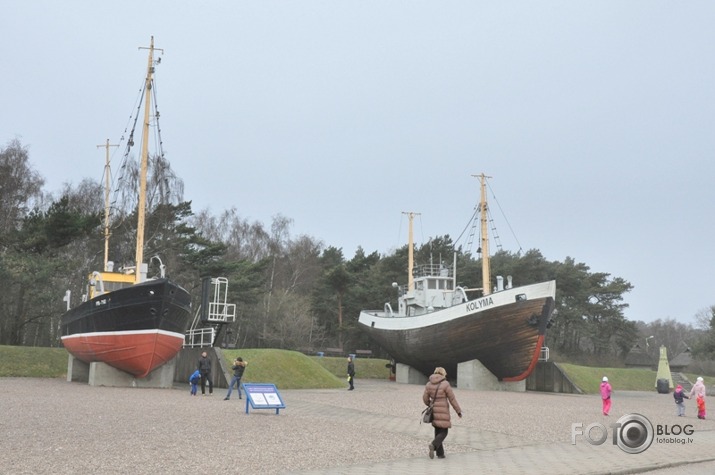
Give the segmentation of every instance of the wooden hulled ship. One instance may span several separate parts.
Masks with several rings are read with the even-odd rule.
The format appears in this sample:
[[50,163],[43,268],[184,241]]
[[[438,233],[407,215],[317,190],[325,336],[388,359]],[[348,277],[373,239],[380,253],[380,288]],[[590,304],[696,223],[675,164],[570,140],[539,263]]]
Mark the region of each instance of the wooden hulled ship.
[[456,376],[458,363],[477,359],[501,381],[519,381],[525,379],[533,370],[539,358],[554,307],[556,281],[550,281],[513,288],[510,277],[505,283],[500,277],[494,290],[491,285],[488,248],[486,186],[486,176],[482,174],[480,208],[483,287],[480,296],[470,299],[467,295],[473,291],[456,285],[456,256],[453,266],[435,265],[413,266],[412,222],[414,214],[410,213],[408,256],[408,285],[401,288],[396,312],[387,302],[383,310],[362,310],[358,326],[391,355],[396,362],[411,366],[426,374],[431,374],[436,366],[443,366],[450,375]]

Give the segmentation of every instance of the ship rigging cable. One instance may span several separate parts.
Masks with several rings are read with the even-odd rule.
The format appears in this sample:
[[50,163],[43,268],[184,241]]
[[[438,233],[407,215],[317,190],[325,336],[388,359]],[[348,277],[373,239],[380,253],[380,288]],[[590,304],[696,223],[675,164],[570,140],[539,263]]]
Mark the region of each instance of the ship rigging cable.
[[[469,229],[469,233],[465,249],[465,253],[470,254],[478,223],[479,214],[481,209],[479,204],[474,207],[474,211],[463,230],[455,241],[455,247]],[[493,199],[502,215],[512,235],[518,246],[518,253],[521,253],[522,247],[511,226],[488,181],[486,182]],[[499,251],[503,250],[500,238],[489,206],[487,210],[488,221],[496,247]],[[476,252],[481,253],[480,248]]]

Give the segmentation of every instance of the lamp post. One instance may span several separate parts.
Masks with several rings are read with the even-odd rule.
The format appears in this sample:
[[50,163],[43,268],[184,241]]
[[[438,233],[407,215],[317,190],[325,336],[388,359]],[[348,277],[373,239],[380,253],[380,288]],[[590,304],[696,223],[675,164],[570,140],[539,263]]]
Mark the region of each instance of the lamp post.
[[646,346],[645,351],[646,355],[650,355],[649,348],[649,340],[653,339],[655,337],[652,335],[646,338],[645,337],[645,342]]

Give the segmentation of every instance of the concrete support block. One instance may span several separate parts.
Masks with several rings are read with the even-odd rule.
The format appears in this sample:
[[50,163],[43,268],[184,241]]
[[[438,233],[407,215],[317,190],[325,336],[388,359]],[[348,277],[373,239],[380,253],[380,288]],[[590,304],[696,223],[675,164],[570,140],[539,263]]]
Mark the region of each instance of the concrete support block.
[[149,388],[172,388],[175,370],[176,358],[172,360],[156,369],[150,373],[144,378],[135,378],[134,376],[103,363],[96,362],[89,365],[89,375],[88,382],[90,386],[128,387]]
[[68,357],[68,363],[66,380],[69,382],[88,382],[89,378],[90,367],[89,364],[82,361],[69,354]]
[[425,385],[429,379],[424,374],[414,368],[404,364],[398,363],[396,365],[396,382],[404,384],[412,384]]
[[483,366],[479,360],[470,360],[470,361],[459,363],[457,371],[457,386],[459,389],[480,390],[505,391],[522,392],[526,392],[526,381],[510,382],[499,381],[487,368]]

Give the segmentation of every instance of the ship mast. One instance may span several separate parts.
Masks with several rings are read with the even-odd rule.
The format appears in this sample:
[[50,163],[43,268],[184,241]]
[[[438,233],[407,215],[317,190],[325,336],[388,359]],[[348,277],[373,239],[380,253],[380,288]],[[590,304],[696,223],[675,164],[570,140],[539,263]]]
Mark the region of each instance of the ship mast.
[[408,236],[408,285],[407,290],[409,291],[413,289],[414,279],[413,274],[414,262],[413,225],[413,221],[415,216],[419,215],[419,213],[409,212],[402,212],[407,215],[409,219]]
[[109,238],[110,234],[109,227],[109,214],[110,204],[109,200],[110,186],[110,178],[111,172],[109,151],[110,147],[117,147],[120,145],[110,145],[109,139],[106,139],[106,144],[102,145],[97,145],[97,148],[104,147],[106,151],[105,164],[105,208],[104,231],[104,266],[103,268],[105,272],[109,270],[107,266],[108,262],[109,244]]
[[154,39],[152,35],[149,48],[140,47],[140,49],[149,49],[147,73],[145,84],[145,106],[142,139],[140,174],[139,200],[138,205],[137,240],[135,264],[136,265],[135,278],[135,283],[140,283],[143,279],[142,271],[143,261],[143,253],[145,226],[146,196],[148,161],[148,150],[150,110],[151,100],[152,76],[154,71],[153,64],[153,55],[155,50],[162,51],[162,50],[154,47]]
[[483,172],[481,175],[472,175],[480,179],[480,211],[481,233],[482,274],[483,284],[483,295],[488,295],[491,293],[490,270],[489,238],[488,233],[488,209],[486,197],[486,180],[488,178]]

